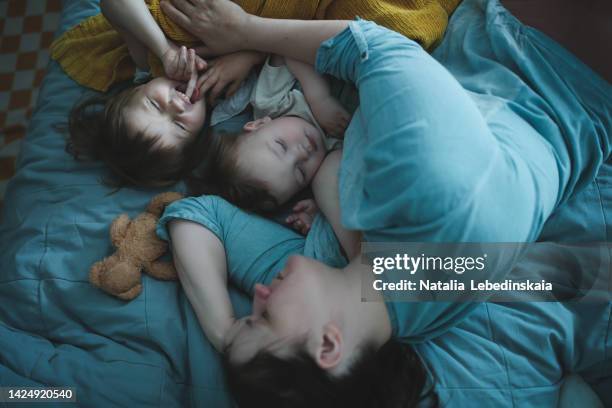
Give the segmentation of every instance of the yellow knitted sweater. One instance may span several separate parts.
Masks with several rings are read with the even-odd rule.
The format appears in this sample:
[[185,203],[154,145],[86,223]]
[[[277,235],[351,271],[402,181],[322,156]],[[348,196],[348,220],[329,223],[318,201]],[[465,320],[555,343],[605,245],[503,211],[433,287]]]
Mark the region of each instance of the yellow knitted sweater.
[[[315,19],[351,19],[358,16],[394,30],[418,42],[426,49],[430,49],[441,39],[447,25],[449,17],[461,0],[235,0],[248,13],[271,18]],[[87,19],[66,32],[54,41],[51,47],[51,55],[62,67],[69,76],[80,84],[104,92],[113,84],[133,77],[136,67],[131,58],[126,44],[101,13]],[[178,44],[192,45],[197,41],[193,36],[171,21],[162,11],[159,4],[160,0],[145,0],[153,17],[168,38]],[[157,76],[163,75],[163,68],[159,60],[150,54],[149,59],[152,75]]]

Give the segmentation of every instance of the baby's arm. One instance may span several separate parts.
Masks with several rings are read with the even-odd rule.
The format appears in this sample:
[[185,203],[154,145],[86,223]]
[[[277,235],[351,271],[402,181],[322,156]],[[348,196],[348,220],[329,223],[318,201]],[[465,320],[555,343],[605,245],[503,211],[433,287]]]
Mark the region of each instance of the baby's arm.
[[201,225],[190,221],[174,220],[168,223],[175,266],[182,286],[196,314],[204,332],[217,351],[222,352],[226,333],[235,321],[233,309],[227,288],[227,274],[225,250],[220,240],[210,231]]
[[[161,29],[155,21],[144,1],[138,0],[101,0],[100,4],[102,12],[111,24],[120,34],[127,44],[130,54],[138,66],[143,69],[148,69],[147,50],[157,56],[163,63],[166,74],[172,79],[183,80],[189,79],[191,72],[187,59],[186,48],[183,53],[185,58],[181,57],[181,48],[177,47],[172,41],[168,40]],[[203,60],[195,55],[195,51],[192,51],[198,71],[203,69],[205,64]]]
[[288,68],[301,84],[304,95],[317,121],[324,130],[329,134],[336,137],[342,137],[350,119],[350,115],[335,98],[331,95],[329,86],[325,78],[316,72],[313,66],[290,58],[285,58],[285,62]]
[[341,157],[341,150],[335,150],[328,154],[318,170],[312,183],[312,188],[316,203],[319,207],[332,227],[349,261],[359,255],[361,236],[360,232],[347,230],[341,225],[340,210],[338,187],[338,173]]

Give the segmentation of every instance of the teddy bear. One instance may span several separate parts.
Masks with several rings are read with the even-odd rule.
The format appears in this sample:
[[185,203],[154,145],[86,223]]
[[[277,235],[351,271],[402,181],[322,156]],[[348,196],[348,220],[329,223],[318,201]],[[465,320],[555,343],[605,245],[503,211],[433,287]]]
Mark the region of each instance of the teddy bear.
[[166,192],[153,197],[145,211],[132,220],[124,213],[114,220],[110,228],[110,236],[112,244],[116,249],[115,253],[96,263],[90,269],[89,280],[93,285],[114,296],[124,300],[131,300],[138,296],[142,290],[141,277],[141,272],[144,271],[154,278],[165,280],[177,280],[177,274],[172,262],[156,260],[167,251],[168,246],[166,242],[158,238],[155,231],[158,220],[167,205],[182,198],[182,194],[174,192]]

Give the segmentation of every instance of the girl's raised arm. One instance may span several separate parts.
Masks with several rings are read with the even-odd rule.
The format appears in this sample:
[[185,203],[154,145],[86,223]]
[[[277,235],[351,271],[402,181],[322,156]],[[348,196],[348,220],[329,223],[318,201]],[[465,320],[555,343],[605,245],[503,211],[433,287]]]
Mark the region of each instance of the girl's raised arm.
[[[126,42],[132,56],[140,58],[135,62],[140,66],[142,64],[146,66],[146,52],[143,52],[143,48],[148,49],[160,58],[165,53],[169,46],[168,41],[161,29],[155,21],[149,11],[144,1],[124,0],[100,0],[100,6],[103,14],[115,29],[119,32]],[[144,54],[144,60],[141,58]]]
[[169,78],[177,80],[187,80],[192,79],[195,84],[196,75],[194,70],[201,70],[205,68],[205,61],[195,55],[195,51],[184,47],[179,47],[167,38],[149,11],[143,0],[101,0],[100,6],[104,15],[125,40],[131,55],[137,65],[143,69],[148,69],[147,51],[151,52],[161,60],[166,74]]

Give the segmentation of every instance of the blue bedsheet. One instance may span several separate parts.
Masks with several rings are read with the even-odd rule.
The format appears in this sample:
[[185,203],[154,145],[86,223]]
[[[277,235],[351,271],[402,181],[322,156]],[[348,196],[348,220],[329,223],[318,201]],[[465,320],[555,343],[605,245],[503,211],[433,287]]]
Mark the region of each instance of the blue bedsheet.
[[[106,170],[101,163],[77,163],[64,151],[65,137],[52,126],[65,121],[71,106],[84,91],[66,76],[55,62],[51,62],[17,165],[17,174],[8,187],[0,234],[0,385],[45,386],[76,386],[79,406],[201,406],[222,407],[231,405],[221,375],[218,357],[204,337],[193,311],[176,283],[160,282],[145,276],[143,294],[128,304],[109,296],[88,284],[88,266],[112,252],[108,231],[111,220],[123,211],[132,216],[140,212],[157,191],[124,189],[114,194],[98,182]],[[592,205],[603,202],[601,190],[609,192],[610,186],[590,185],[582,194],[589,206],[581,207],[581,200],[567,218],[588,230],[594,225],[603,225],[607,240],[609,228],[602,213],[591,214]],[[85,17],[98,12],[97,1],[66,1],[60,31],[65,30]],[[239,312],[249,310],[246,298],[237,292],[232,293]]]
[[[64,151],[65,135],[54,129],[54,124],[65,122],[70,108],[85,90],[67,77],[55,62],[50,62],[37,105],[18,159],[16,175],[8,187],[0,232],[0,385],[58,385],[76,387],[79,406],[145,406],[149,407],[208,406],[229,406],[217,356],[203,336],[196,318],[177,283],[160,282],[144,276],[144,292],[129,304],[113,298],[88,284],[88,269],[92,263],[106,256],[112,251],[108,231],[111,220],[124,211],[132,217],[142,211],[149,199],[160,191],[124,189],[114,194],[98,182],[107,172],[101,163],[76,162]],[[97,1],[65,1],[60,33],[86,17],[99,12]]]

